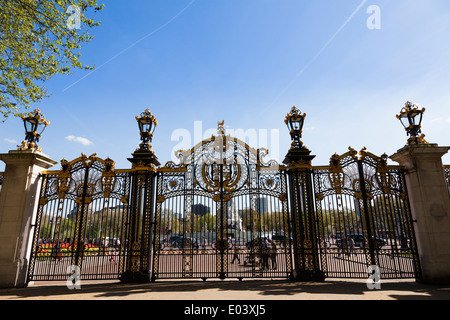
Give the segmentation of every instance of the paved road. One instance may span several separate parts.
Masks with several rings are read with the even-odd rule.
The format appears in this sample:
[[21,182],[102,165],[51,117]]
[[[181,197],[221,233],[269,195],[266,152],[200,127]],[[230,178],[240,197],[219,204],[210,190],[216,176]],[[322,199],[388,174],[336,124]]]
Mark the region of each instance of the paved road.
[[0,300],[91,300],[95,299],[104,300],[203,300],[226,300],[230,301],[255,300],[261,301],[274,300],[390,300],[413,299],[450,299],[450,286],[441,286],[427,285],[409,281],[381,281],[381,290],[369,290],[364,281],[327,280],[322,283],[299,283],[282,280],[245,280],[241,282],[235,281],[160,281],[154,283],[142,284],[121,284],[115,281],[97,283],[86,281],[81,281],[81,290],[70,290],[66,287],[65,282],[41,282],[31,283],[28,288],[18,289],[0,289]]

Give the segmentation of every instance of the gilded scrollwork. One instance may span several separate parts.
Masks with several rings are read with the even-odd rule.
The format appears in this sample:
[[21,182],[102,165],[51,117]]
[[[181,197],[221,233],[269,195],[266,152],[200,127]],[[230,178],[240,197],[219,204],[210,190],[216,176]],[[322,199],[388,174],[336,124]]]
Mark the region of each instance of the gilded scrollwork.
[[[352,183],[352,187],[354,192],[354,195],[356,199],[363,199],[363,192],[361,187],[361,183],[360,179],[354,179]],[[366,194],[368,200],[370,200],[374,197],[372,193],[373,189],[372,183],[368,179],[364,179],[365,190],[365,194]]]
[[59,199],[63,199],[66,195],[70,188],[72,183],[72,178],[71,171],[72,167],[70,163],[65,159],[61,159],[61,164],[62,170],[58,173],[57,178],[54,184],[55,190],[58,194]]
[[263,161],[265,160],[263,159],[269,155],[269,150],[265,148],[260,148],[257,150],[258,156],[258,168],[261,169],[274,170],[278,170],[280,166],[279,167],[279,163],[275,160],[271,159],[267,161]]
[[88,157],[82,153],[81,157],[71,161],[64,159],[61,160],[61,169],[58,171],[47,171],[43,173],[49,178],[46,180],[48,200],[59,199],[69,199],[82,203],[84,198],[89,202],[101,198],[115,197],[119,199],[127,198],[120,194],[124,186],[125,178],[129,173],[125,170],[120,170],[117,172],[114,167],[114,161],[108,158],[104,160],[98,157],[94,154]]
[[95,187],[92,183],[89,183],[85,184],[81,184],[77,186],[75,192],[77,196],[76,201],[77,204],[82,205],[84,200],[84,204],[88,204],[92,202],[92,196],[94,193]]
[[389,168],[387,164],[387,160],[388,156],[387,154],[383,154],[382,156],[377,159],[377,168],[375,177],[379,187],[385,194],[391,194],[392,175]]
[[163,181],[163,187],[164,191],[169,193],[181,190],[184,186],[184,181],[183,177],[175,176],[167,176]]
[[108,158],[106,159],[105,160],[105,167],[102,173],[101,180],[100,178],[101,187],[103,194],[105,198],[109,197],[112,191],[114,190],[116,182],[116,176],[114,168],[115,162],[109,158]]
[[157,198],[157,203],[164,203],[166,199],[165,198],[163,195],[158,195]]
[[99,159],[96,157],[97,153],[95,153],[88,157],[83,153],[81,155],[81,160],[85,168],[87,168],[91,167],[93,163],[97,160]]
[[344,173],[343,168],[340,161],[341,159],[340,155],[335,154],[331,157],[330,162],[330,167],[328,175],[329,181],[331,186],[335,191],[337,194],[341,194],[345,184],[346,175]]
[[364,181],[365,190],[370,200],[378,193],[389,194],[395,189],[397,193],[401,193],[401,179],[387,162],[388,156],[385,154],[379,157],[367,151],[365,147],[358,152],[349,146],[349,151],[342,155],[334,154],[330,159],[329,165],[323,169],[326,174],[326,179],[323,175],[319,175],[317,179],[320,193],[326,196],[330,194],[341,194],[343,193],[355,195],[358,199],[362,197],[361,181]]

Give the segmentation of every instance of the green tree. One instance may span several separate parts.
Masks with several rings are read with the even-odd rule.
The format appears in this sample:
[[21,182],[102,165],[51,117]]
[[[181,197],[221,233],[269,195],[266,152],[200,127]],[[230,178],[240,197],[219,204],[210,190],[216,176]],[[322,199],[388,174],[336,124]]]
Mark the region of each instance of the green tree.
[[3,117],[2,121],[10,115],[20,116],[23,109],[31,108],[31,104],[36,103],[49,95],[43,83],[56,74],[70,74],[71,68],[88,69],[93,69],[87,65],[83,65],[79,59],[82,55],[79,51],[81,44],[89,42],[94,37],[88,32],[100,24],[86,16],[103,9],[103,5],[98,5],[96,0],[9,0],[0,2],[0,112]]
[[169,231],[173,234],[179,233],[182,229],[182,224],[180,220],[178,219],[177,214],[174,214],[173,210],[167,209],[163,209],[161,215],[160,222],[161,232],[164,234]]
[[212,214],[208,212],[202,216],[196,215],[194,215],[194,223],[193,221],[194,227],[194,232],[209,231],[213,230],[216,226],[216,217],[212,215]]

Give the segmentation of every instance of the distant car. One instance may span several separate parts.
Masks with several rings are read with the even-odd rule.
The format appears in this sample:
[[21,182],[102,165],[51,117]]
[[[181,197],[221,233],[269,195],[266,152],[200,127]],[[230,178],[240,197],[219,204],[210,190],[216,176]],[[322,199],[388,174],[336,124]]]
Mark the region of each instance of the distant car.
[[173,247],[178,248],[191,248],[198,249],[199,247],[199,241],[194,238],[186,238],[182,236],[178,236],[180,237],[176,237],[171,243]]
[[169,242],[171,243],[184,236],[180,235],[172,235],[171,237],[170,235]]
[[[355,247],[364,248],[365,248],[365,244],[364,235],[358,234],[351,234],[346,236],[347,238],[351,238],[354,240],[355,246]],[[376,249],[380,249],[382,247],[387,243],[385,239],[380,238],[376,237],[377,247]],[[341,238],[340,238],[336,240],[336,245],[338,248],[342,248],[343,245],[342,240]]]

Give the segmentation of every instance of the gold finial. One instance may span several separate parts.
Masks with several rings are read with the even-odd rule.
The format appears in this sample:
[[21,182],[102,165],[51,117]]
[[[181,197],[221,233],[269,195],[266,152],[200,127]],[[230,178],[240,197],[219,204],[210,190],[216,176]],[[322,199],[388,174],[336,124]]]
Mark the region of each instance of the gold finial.
[[223,135],[225,135],[225,130],[224,126],[225,120],[221,121],[223,122],[218,122],[218,128],[217,130],[218,134]]

